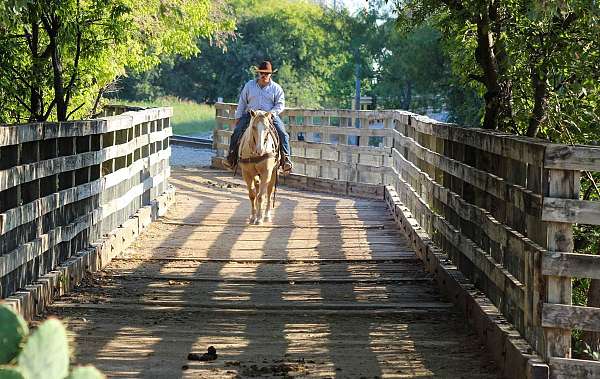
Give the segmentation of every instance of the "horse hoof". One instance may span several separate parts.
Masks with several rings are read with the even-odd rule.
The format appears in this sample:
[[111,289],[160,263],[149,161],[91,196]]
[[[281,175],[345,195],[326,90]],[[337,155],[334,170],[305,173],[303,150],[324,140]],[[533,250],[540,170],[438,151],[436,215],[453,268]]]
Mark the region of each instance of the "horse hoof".
[[255,225],[259,225],[263,223],[264,222],[260,219],[256,219],[254,222]]
[[254,224],[256,220],[255,217],[251,217],[249,221],[249,224]]

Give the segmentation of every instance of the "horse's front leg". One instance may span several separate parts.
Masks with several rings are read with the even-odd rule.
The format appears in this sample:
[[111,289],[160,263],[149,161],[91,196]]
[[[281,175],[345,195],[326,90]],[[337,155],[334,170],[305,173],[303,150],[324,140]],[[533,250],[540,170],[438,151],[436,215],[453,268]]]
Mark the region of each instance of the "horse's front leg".
[[266,207],[265,221],[271,221],[272,218],[271,213],[273,206],[274,198],[273,194],[276,183],[277,177],[276,178],[277,172],[276,173],[277,167],[275,167],[272,171],[271,169],[272,174],[269,179],[267,187],[267,203]]
[[266,175],[260,175],[260,183],[258,187],[257,202],[257,209],[258,207],[257,218],[254,224],[261,224],[264,219],[264,208],[263,204],[267,193],[267,189],[268,183]]
[[247,186],[248,194],[251,205],[251,217],[249,221],[250,224],[254,224],[257,218],[256,201],[256,190],[254,182],[254,177],[250,175],[243,171],[242,174]]

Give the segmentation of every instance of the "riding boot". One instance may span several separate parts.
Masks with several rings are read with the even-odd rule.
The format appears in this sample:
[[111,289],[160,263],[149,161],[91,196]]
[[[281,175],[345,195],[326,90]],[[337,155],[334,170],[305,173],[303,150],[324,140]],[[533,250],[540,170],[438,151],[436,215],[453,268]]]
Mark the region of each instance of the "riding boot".
[[284,155],[283,158],[281,165],[282,171],[285,173],[290,173],[292,170],[292,163],[289,156],[288,155]]
[[230,151],[226,159],[223,163],[224,166],[228,169],[233,170],[237,165],[237,155],[234,149],[233,151]]

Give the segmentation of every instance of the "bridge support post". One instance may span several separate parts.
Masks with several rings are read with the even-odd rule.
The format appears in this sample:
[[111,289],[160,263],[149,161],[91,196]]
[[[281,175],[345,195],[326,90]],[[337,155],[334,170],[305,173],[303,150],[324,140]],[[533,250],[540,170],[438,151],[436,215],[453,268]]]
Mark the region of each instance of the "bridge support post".
[[[580,175],[579,171],[561,170],[546,170],[547,182],[547,187],[544,191],[546,197],[573,199],[579,199],[579,185]],[[571,329],[544,327],[544,345],[541,353],[547,361],[550,357],[571,358]],[[572,223],[548,222],[546,228],[546,246],[549,252],[557,251],[569,253],[574,251]],[[545,285],[545,304],[572,304],[572,290],[570,277],[546,276]]]

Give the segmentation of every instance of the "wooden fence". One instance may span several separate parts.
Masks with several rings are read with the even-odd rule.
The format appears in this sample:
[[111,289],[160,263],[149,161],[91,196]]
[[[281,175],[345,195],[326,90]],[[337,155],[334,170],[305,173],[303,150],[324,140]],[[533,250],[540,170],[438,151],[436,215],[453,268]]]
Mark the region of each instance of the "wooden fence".
[[109,108],[98,119],[56,123],[37,123],[22,125],[0,126],[0,299],[5,298],[53,270],[76,253],[87,248],[92,242],[121,225],[140,208],[167,190],[167,179],[170,173],[169,159],[170,155],[169,138],[172,134],[170,123],[172,108],[137,109],[133,111],[123,107]]
[[[600,203],[579,200],[580,171],[600,171],[600,147],[560,145],[499,132],[457,127],[406,112],[394,111],[305,110],[289,109],[282,116],[290,133],[295,173],[311,177],[385,185],[387,198],[399,199],[433,241],[471,282],[488,297],[506,318],[550,365],[552,377],[600,377],[600,362],[571,359],[571,330],[600,331],[600,309],[572,305],[571,278],[600,278],[600,256],[573,254],[573,223],[600,225]],[[218,160],[225,156],[234,122],[235,104],[216,104],[217,129],[213,138]]]

